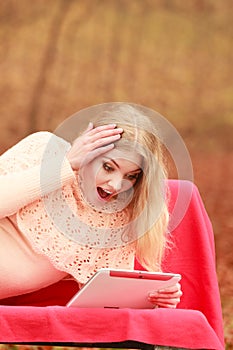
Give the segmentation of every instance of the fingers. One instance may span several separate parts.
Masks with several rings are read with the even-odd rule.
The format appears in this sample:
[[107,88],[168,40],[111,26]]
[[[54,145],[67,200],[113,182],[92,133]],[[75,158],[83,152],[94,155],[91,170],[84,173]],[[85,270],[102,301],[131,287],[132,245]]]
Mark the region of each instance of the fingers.
[[162,308],[166,308],[175,309],[179,303],[180,301],[181,300],[173,299],[175,300],[171,300],[171,302],[158,301],[155,303],[153,302],[151,303],[158,307]]
[[92,125],[92,131],[88,134],[93,135],[105,130],[115,130],[116,128],[116,124],[108,124],[100,126],[94,128],[92,123],[90,123],[89,122],[88,128],[90,124]]
[[156,298],[165,299],[176,298],[180,298],[182,295],[182,291],[178,291],[174,293],[166,293],[159,291],[155,292],[153,292],[149,294],[151,297]]
[[153,304],[160,307],[174,308],[178,305],[180,301],[180,297],[168,298],[153,297],[149,296],[148,300]]
[[154,304],[160,307],[176,308],[177,305],[180,301],[180,299],[182,295],[181,287],[179,283],[175,285],[162,290],[150,292],[148,298],[149,301]]
[[84,165],[89,163],[90,162],[94,159],[103,154],[109,151],[114,148],[114,143],[112,143],[105,146],[94,149],[91,153],[90,151],[82,162],[81,161],[80,167],[84,166]]
[[113,130],[112,129],[108,130],[101,131],[97,134],[93,134],[93,136],[89,136],[88,138],[82,140],[81,144],[79,144],[79,150],[82,149],[85,156],[82,160],[82,165],[86,164],[100,155],[105,153],[110,150],[114,147],[114,142],[115,142],[120,139],[121,135],[122,129],[118,130],[118,129]]
[[113,125],[109,125],[98,127],[89,131],[86,135],[87,136],[84,141],[87,143],[91,143],[92,144],[96,147],[100,147],[104,144],[110,143],[115,141],[121,137],[121,133],[123,132],[123,128],[115,128],[115,127],[114,123]]
[[79,136],[73,143],[71,148],[67,154],[67,157],[70,163],[73,170],[77,170],[81,167],[100,155],[101,155],[110,150],[114,147],[114,142],[120,139],[123,129],[121,128],[117,128],[115,124],[111,124],[100,126],[94,128],[92,123],[89,124],[87,128],[82,135]]
[[110,132],[117,133],[120,131],[119,129],[121,129],[121,132],[124,131],[120,128],[118,128],[117,129],[116,124],[111,124],[103,125],[95,127],[94,127],[92,122],[91,121],[88,125],[87,129],[83,132],[83,136],[84,134],[88,134],[91,138],[93,136],[102,137],[102,133],[104,137],[104,133],[107,134]]
[[164,294],[171,293],[175,293],[181,291],[181,285],[179,282],[169,287],[163,288],[165,289],[160,289],[159,292],[162,293],[166,293]]
[[98,147],[101,147],[116,141],[120,138],[123,131],[123,129],[121,128],[116,128],[116,125],[114,124],[105,125],[94,128],[92,123],[90,123],[85,131],[85,132],[74,141],[73,145],[77,145],[78,143],[78,146],[86,147],[90,151]]
[[116,141],[120,139],[121,136],[119,132],[117,132],[117,131],[110,135],[106,133],[99,135],[94,139],[93,137],[92,144],[92,149],[93,149],[104,146],[104,145],[109,144]]

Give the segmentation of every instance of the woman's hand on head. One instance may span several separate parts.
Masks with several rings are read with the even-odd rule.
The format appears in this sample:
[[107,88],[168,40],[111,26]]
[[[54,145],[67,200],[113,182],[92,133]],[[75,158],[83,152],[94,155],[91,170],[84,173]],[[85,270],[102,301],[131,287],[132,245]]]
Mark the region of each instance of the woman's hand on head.
[[149,301],[156,306],[160,307],[171,308],[176,308],[179,302],[182,295],[181,287],[180,283],[178,283],[173,286],[163,289],[158,291],[150,292],[148,298]]
[[111,124],[100,126],[94,128],[92,123],[89,123],[87,128],[82,135],[79,136],[73,143],[70,150],[67,154],[67,158],[69,161],[73,170],[77,170],[84,165],[90,162],[97,157],[107,152],[113,148],[116,141],[120,139],[123,128],[116,128],[116,124]]

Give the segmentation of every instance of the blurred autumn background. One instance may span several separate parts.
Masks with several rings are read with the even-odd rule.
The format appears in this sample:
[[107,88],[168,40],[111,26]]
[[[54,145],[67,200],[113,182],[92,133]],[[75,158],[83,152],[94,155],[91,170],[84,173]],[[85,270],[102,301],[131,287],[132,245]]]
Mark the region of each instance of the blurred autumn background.
[[233,349],[233,256],[232,252],[233,240],[232,230],[233,226],[232,206],[233,156],[232,140],[233,120],[233,43],[233,28],[232,24],[233,2],[229,0],[91,0],[0,0],[0,151],[2,152],[30,133],[39,130],[53,130],[65,119],[80,109],[99,103],[117,101],[126,101],[144,105],[158,111],[174,125],[187,145],[193,163],[194,177],[213,225],[215,234],[217,267],[223,310],[225,334],[228,349]]

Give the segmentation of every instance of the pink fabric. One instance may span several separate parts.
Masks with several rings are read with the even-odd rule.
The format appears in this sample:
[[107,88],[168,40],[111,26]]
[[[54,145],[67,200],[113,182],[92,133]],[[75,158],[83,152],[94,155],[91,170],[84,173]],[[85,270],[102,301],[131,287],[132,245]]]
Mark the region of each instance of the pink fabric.
[[198,311],[176,310],[164,309],[146,310],[118,309],[120,310],[100,309],[84,309],[66,308],[58,306],[48,307],[6,307],[2,306],[0,309],[0,321],[1,327],[0,342],[6,342],[16,343],[21,341],[28,342],[80,342],[78,343],[86,342],[90,343],[97,342],[118,342],[126,340],[133,340],[150,344],[168,345],[179,347],[187,347],[193,349],[201,348],[210,349],[223,349],[218,338],[213,330],[209,325],[203,314]]
[[[224,340],[221,304],[215,266],[215,254],[214,237],[212,227],[198,190],[196,186],[187,181],[169,180],[169,186],[171,193],[170,207],[171,219],[171,226],[175,227],[171,234],[171,249],[167,249],[163,265],[163,270],[167,272],[174,272],[179,273],[183,276],[181,281],[183,294],[178,308],[199,310],[203,313],[223,344]],[[139,270],[140,266],[137,262],[135,268]],[[185,209],[186,203],[189,203],[187,212]]]
[[[164,271],[181,273],[183,294],[181,302],[176,310],[163,309],[149,310],[134,310],[126,309],[118,310],[96,309],[71,309],[64,307],[51,305],[65,305],[78,288],[74,281],[62,281],[57,284],[34,293],[1,301],[1,304],[10,305],[0,307],[0,342],[34,342],[38,341],[51,342],[116,342],[128,340],[133,340],[152,344],[165,345],[195,349],[224,349],[223,329],[221,307],[215,265],[215,258],[214,239],[211,225],[198,191],[194,185],[186,181],[169,180],[171,195],[170,211],[171,215],[171,248],[167,249],[163,264]],[[135,268],[140,270],[141,267],[136,260]],[[12,305],[24,305],[16,307]]]

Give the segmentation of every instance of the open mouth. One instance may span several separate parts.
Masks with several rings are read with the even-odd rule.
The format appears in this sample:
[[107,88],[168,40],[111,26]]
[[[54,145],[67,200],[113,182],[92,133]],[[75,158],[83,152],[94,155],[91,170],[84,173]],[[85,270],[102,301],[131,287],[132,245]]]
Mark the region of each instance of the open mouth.
[[100,187],[97,187],[97,191],[100,198],[106,201],[111,200],[109,199],[113,198],[113,192],[111,192]]

